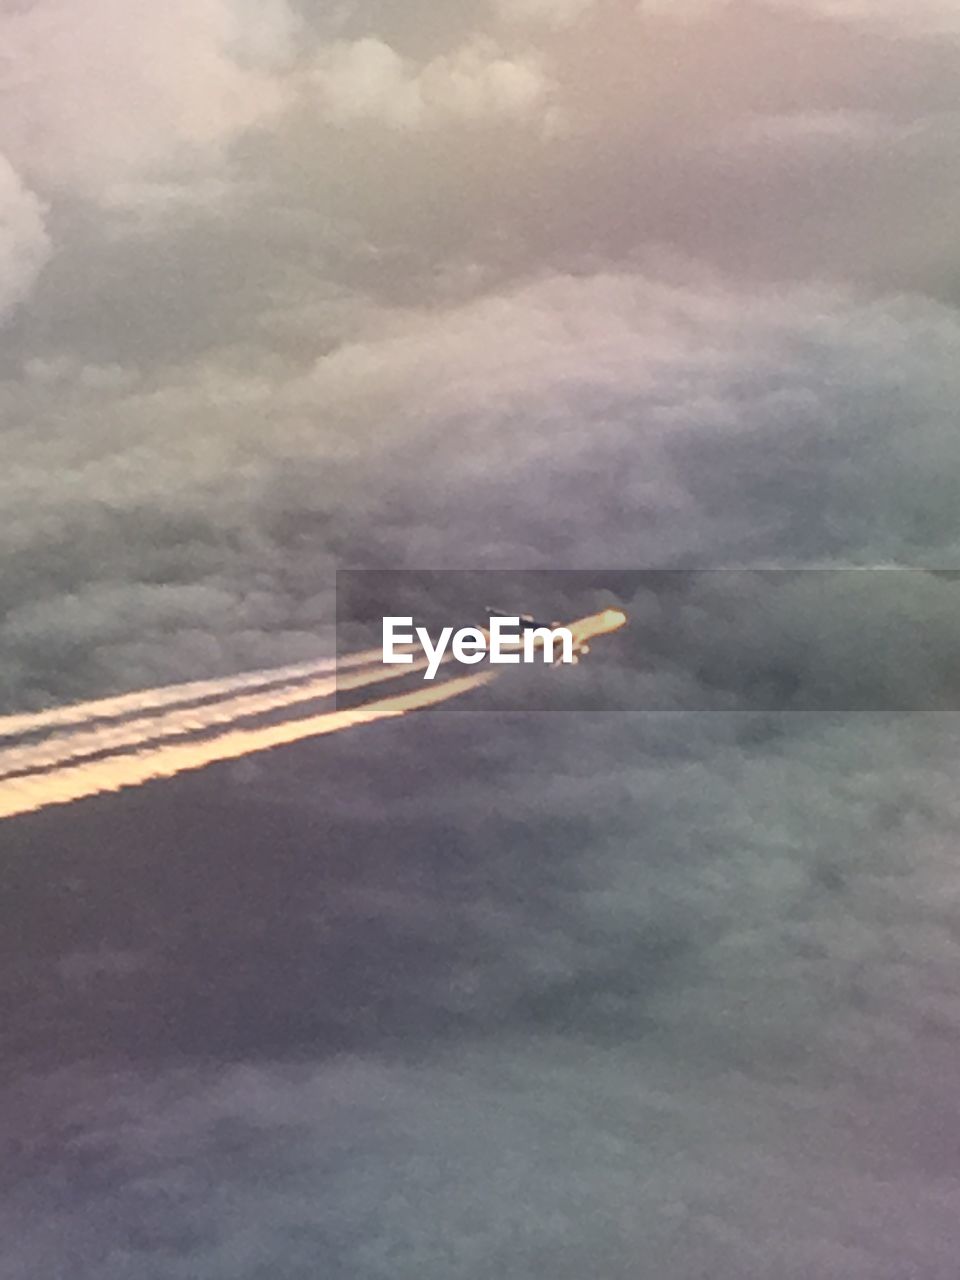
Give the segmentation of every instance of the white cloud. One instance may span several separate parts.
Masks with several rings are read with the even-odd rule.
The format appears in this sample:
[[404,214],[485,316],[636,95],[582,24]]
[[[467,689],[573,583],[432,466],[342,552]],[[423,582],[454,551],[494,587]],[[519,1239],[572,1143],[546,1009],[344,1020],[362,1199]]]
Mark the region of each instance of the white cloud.
[[452,52],[419,66],[376,38],[367,38],[352,42],[337,42],[325,48],[318,57],[313,74],[324,112],[333,122],[380,121],[397,130],[419,130],[452,121],[523,120],[548,116],[552,87],[539,57],[532,52],[517,56],[505,55],[493,41],[481,37],[470,40]]
[[9,162],[0,154],[0,318],[28,294],[38,274],[50,255],[51,245],[45,226],[43,206],[36,196],[26,188]]
[[188,166],[212,155],[235,134],[276,112],[284,102],[283,84],[257,60],[274,65],[289,42],[290,17],[283,0],[275,0],[255,12],[240,0],[172,0],[161,6],[149,0],[105,0],[78,6],[66,0],[40,0],[26,8],[6,9],[0,16],[0,145],[23,172],[48,188],[69,187],[99,196],[118,183],[166,166]]

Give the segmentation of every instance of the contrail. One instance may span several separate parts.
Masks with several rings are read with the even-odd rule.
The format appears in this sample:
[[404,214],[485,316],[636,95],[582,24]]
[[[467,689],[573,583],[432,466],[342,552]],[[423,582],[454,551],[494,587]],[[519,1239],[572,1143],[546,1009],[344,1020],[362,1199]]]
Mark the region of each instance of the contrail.
[[443,703],[490,682],[495,676],[490,670],[432,685],[424,685],[409,692],[350,709],[340,710],[279,724],[229,731],[209,739],[167,744],[8,780],[0,786],[0,818],[16,816],[161,779],[169,779],[181,773],[280,746],[403,715],[412,711]]
[[403,667],[376,667],[346,675],[330,675],[296,685],[273,688],[271,683],[262,690],[233,698],[180,708],[158,715],[101,724],[58,735],[40,742],[31,742],[0,750],[0,782],[14,775],[59,765],[85,757],[127,748],[137,750],[160,740],[201,732],[280,709],[330,696],[336,692],[362,688],[383,681],[410,675],[426,668],[426,661]]
[[114,719],[137,712],[222,696],[229,693],[304,679],[341,668],[365,665],[380,660],[380,650],[371,650],[344,658],[315,660],[285,667],[238,674],[230,677],[165,686],[34,712],[0,716],[0,737],[19,735],[52,727],[75,725],[94,720]]
[[[0,718],[0,737],[25,736],[29,739],[0,749],[0,819],[163,778],[272,747],[330,733],[442,703],[493,680],[497,673],[489,670],[418,689],[361,706],[259,726],[241,727],[241,722],[328,697],[340,690],[357,689],[424,671],[428,664],[425,658],[400,666],[384,666],[378,649],[333,660],[322,660],[224,678],[156,688],[44,711]],[[622,611],[610,609],[569,624],[577,644],[621,628],[627,620]],[[50,727],[71,729],[37,741],[30,736]]]

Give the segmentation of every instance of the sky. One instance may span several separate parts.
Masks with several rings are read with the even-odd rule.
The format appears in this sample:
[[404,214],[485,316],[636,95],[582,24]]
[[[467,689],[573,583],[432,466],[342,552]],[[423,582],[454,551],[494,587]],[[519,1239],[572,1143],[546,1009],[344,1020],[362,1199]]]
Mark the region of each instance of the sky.
[[[583,666],[630,710],[493,710],[484,696],[0,823],[0,1273],[12,1280],[224,1280],[557,1278],[955,1280],[957,1250],[958,903],[953,854],[959,755],[953,581],[923,570],[960,570],[960,268],[954,236],[960,210],[960,4],[950,0],[199,0],[0,0],[0,715],[318,661],[335,653],[336,569],[532,570],[543,609],[574,604],[550,570],[592,569],[635,624]],[[758,630],[756,597],[707,588],[676,632],[624,570],[914,568],[903,596],[852,589],[826,610],[800,588]],[[728,652],[803,686],[819,669],[877,697],[865,713],[727,714],[704,706],[709,660]],[[678,690],[693,693],[685,715],[637,711]]]

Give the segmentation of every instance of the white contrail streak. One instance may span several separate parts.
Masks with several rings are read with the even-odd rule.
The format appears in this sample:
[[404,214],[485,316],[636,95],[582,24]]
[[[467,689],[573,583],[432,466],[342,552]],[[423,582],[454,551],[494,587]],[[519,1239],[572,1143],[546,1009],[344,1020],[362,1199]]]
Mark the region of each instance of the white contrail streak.
[[52,727],[76,725],[95,720],[113,719],[143,711],[216,697],[238,691],[286,683],[341,669],[365,665],[381,659],[380,650],[371,650],[344,658],[315,660],[285,667],[243,673],[228,677],[159,687],[35,712],[0,716],[0,737],[19,735]]
[[170,778],[184,772],[280,746],[403,715],[411,711],[437,705],[490,682],[496,675],[486,671],[433,685],[423,685],[409,692],[350,709],[340,710],[273,725],[231,730],[209,739],[163,744],[142,750],[10,779],[0,785],[0,819],[25,814],[92,796],[112,793],[150,781]]
[[[243,727],[242,722],[331,696],[339,690],[358,689],[426,670],[427,658],[399,666],[385,666],[377,649],[334,660],[323,660],[224,678],[156,688],[35,713],[0,717],[0,738],[20,734],[28,739],[0,749],[0,818],[32,812],[52,805],[110,792],[306,738],[327,734],[438,704],[491,681],[497,673],[487,670],[363,705],[270,724]],[[627,621],[621,610],[609,609],[569,624],[577,644],[618,629]],[[42,730],[65,727],[70,730],[35,739]]]
[[13,775],[63,764],[88,756],[125,749],[137,750],[164,739],[196,733],[232,724],[244,719],[330,696],[336,692],[362,688],[383,681],[406,676],[426,669],[426,660],[407,666],[377,666],[347,675],[327,676],[295,685],[261,690],[250,694],[115,723],[111,722],[0,750],[0,783]]

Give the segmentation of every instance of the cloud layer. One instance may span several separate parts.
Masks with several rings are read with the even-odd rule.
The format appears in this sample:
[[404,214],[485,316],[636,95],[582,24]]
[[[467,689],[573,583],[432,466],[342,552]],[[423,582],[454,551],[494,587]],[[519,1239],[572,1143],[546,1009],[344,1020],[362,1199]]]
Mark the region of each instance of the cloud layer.
[[127,682],[157,683],[181,643],[184,663],[201,674],[311,656],[311,634],[328,623],[333,562],[411,567],[702,567],[727,564],[911,564],[945,567],[957,565],[952,421],[960,331],[950,310],[918,299],[861,304],[834,291],[750,294],[717,284],[608,273],[584,279],[560,276],[439,311],[381,311],[378,335],[346,342],[308,367],[243,375],[223,363],[203,362],[164,383],[90,365],[34,366],[30,380],[8,388],[10,421],[32,419],[33,432],[11,435],[19,465],[0,488],[8,544],[6,614],[0,632],[7,657],[8,702],[64,695],[85,669],[101,693],[131,661]]
[[[0,440],[0,709],[11,712],[309,660],[332,651],[336,567],[605,569],[601,605],[632,568],[753,564],[959,567],[958,53],[951,6],[785,4],[376,0],[341,5],[40,0],[0,14]],[[4,1061],[0,1271],[16,1280],[68,1272],[73,1280],[260,1280],[528,1277],[635,1277],[639,1258],[659,1279],[954,1278],[956,1273],[956,727],[951,716],[592,716],[576,710],[581,685],[562,683],[555,717],[466,710],[283,749],[115,797],[0,824],[4,882],[0,1032]],[[821,658],[843,683],[927,697],[953,679],[952,594],[921,572],[895,627],[853,589],[828,616],[800,585],[771,617],[756,596],[699,592],[672,611],[637,591],[634,627],[582,674],[620,690],[697,694],[731,652],[788,687],[815,686]],[[542,608],[562,611],[565,592],[541,578]]]

